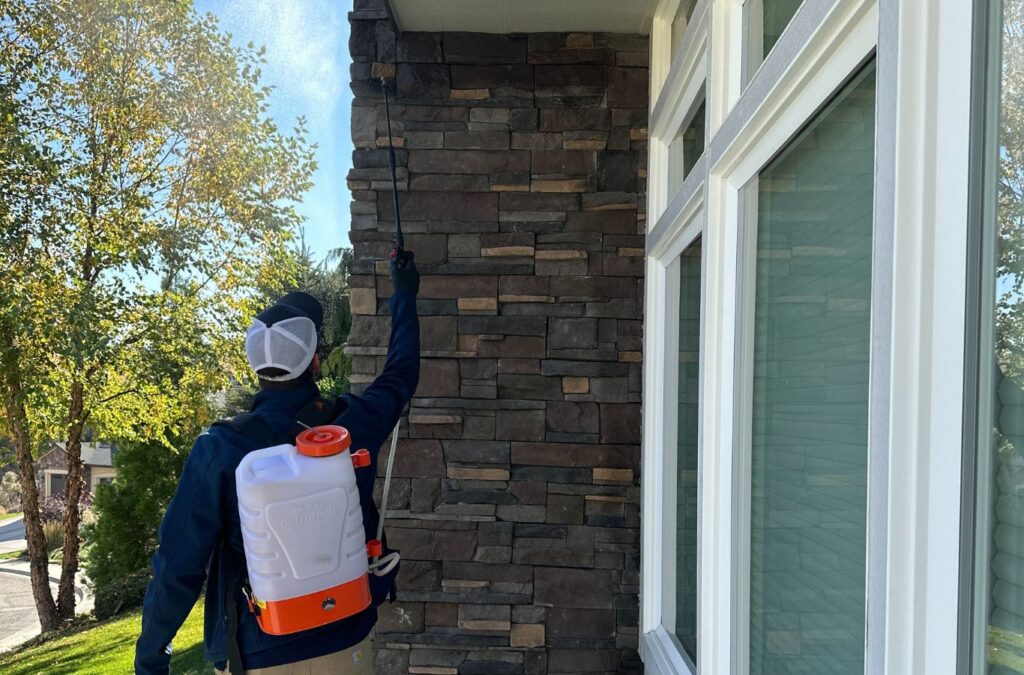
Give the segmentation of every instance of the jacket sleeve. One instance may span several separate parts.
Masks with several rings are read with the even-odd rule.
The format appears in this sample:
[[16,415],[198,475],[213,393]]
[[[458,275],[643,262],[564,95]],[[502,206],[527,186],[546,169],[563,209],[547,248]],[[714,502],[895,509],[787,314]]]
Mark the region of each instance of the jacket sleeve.
[[411,399],[418,386],[420,367],[420,337],[415,294],[399,290],[389,299],[392,321],[387,358],[383,370],[360,397],[352,397],[368,409],[367,421],[374,434],[382,439],[387,437],[399,419],[405,406]]
[[197,440],[185,464],[176,493],[168,507],[159,531],[159,547],[152,559],[153,578],[147,589],[143,606],[142,630],[136,646],[135,672],[140,675],[165,674],[169,672],[170,654],[167,648],[197,601],[207,574],[208,563],[222,533],[221,505],[224,494],[223,474],[216,460],[219,454],[215,437],[205,432]]

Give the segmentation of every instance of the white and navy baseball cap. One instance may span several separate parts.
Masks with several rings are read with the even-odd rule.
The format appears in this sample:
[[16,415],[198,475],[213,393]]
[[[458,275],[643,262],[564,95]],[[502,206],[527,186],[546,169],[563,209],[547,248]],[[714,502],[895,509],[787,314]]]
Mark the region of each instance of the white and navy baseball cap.
[[284,296],[273,305],[256,316],[247,332],[245,344],[247,358],[250,365],[261,379],[271,381],[288,381],[299,377],[308,369],[316,353],[323,320],[323,308],[313,296],[302,292],[293,292]]

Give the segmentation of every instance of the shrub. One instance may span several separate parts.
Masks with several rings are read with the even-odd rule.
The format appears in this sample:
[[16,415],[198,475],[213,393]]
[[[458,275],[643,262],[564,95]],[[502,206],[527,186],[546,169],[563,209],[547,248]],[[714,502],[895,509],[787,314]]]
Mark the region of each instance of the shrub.
[[[47,497],[39,502],[40,517],[43,523],[51,522],[62,523],[66,512],[66,499],[64,494]],[[89,492],[83,492],[79,504],[80,515],[84,517],[84,513],[92,507],[93,501],[93,495]]]
[[8,512],[6,508],[2,506],[0,506],[0,516],[5,515],[7,515]]
[[141,606],[151,574],[149,569],[145,567],[115,581],[98,586],[96,590],[94,612],[97,619],[104,620],[112,617],[122,612]]
[[17,474],[13,471],[6,471],[0,479],[0,507],[4,508],[9,512],[19,511],[21,507],[20,503],[21,499],[21,491],[20,482]]
[[46,542],[47,553],[51,554],[59,549],[63,547],[64,539],[64,530],[62,524],[58,522],[43,522],[43,530]]
[[84,536],[89,545],[85,569],[97,595],[123,583],[126,577],[147,566],[158,544],[157,532],[165,510],[173,495],[193,438],[192,432],[183,432],[177,447],[171,448],[157,441],[137,443],[119,443],[114,460],[118,478],[115,482],[98,486],[94,506],[96,522],[84,528]]

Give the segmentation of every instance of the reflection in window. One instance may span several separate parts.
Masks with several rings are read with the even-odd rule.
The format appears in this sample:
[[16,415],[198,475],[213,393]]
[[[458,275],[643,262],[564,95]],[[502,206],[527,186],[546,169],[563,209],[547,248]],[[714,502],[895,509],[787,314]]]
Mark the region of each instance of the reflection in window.
[[749,674],[776,675],[783,673],[858,674],[864,673],[868,414],[874,139],[875,70],[873,64],[861,70],[756,179],[756,245],[752,376],[749,615]]
[[701,297],[701,244],[699,239],[681,255],[680,269],[679,341],[676,520],[676,611],[675,634],[689,657],[697,663],[697,635],[696,626],[697,610],[698,442],[700,307]]
[[704,89],[702,85],[700,97],[693,110],[670,145],[669,150],[669,178],[670,194],[674,194],[679,188],[684,180],[692,171],[697,162],[704,153],[706,141],[705,125],[706,121],[706,107]]
[[682,39],[690,22],[696,5],[697,0],[681,0],[671,26],[671,56],[673,59],[681,47]]
[[747,0],[744,6],[745,21],[749,38],[746,46],[747,54],[747,70],[745,80],[750,78],[770,52],[802,3],[802,0]]
[[977,588],[981,636],[975,641],[984,649],[975,656],[974,672],[1002,675],[1024,672],[1024,132],[1020,123],[1024,116],[1024,0],[1002,0],[1002,40],[997,39],[993,73],[999,78],[999,96],[990,100],[989,111],[996,134],[987,161],[995,164],[996,184],[987,186],[987,213],[983,221],[985,259],[982,266],[984,295],[982,305],[978,458],[979,475]]

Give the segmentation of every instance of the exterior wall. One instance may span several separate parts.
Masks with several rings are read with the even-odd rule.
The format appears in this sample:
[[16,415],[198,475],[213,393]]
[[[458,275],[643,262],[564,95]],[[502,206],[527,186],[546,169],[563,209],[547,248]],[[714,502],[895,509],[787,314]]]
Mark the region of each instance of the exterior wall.
[[576,34],[499,35],[412,33],[396,38],[382,2],[357,2],[352,18],[353,153],[351,238],[357,259],[352,280],[353,328],[349,343],[356,389],[382,368],[389,330],[387,256],[392,247],[393,223],[383,100],[372,63],[397,63],[397,97],[392,106],[404,231],[422,274],[420,301],[423,358],[421,384],[402,429],[389,507],[388,538],[404,554],[397,603],[383,606],[377,630],[378,672],[463,673],[638,672],[639,463],[647,92],[647,38],[639,36]]

